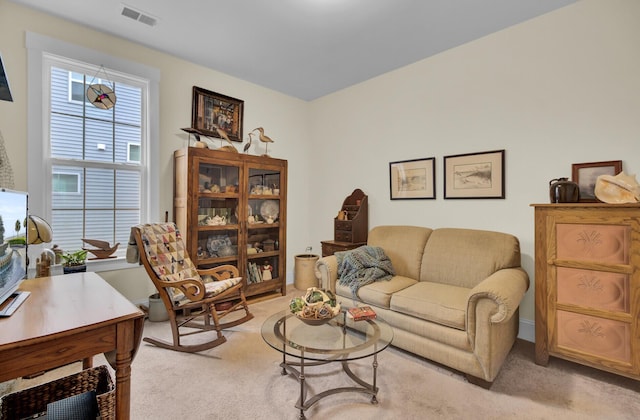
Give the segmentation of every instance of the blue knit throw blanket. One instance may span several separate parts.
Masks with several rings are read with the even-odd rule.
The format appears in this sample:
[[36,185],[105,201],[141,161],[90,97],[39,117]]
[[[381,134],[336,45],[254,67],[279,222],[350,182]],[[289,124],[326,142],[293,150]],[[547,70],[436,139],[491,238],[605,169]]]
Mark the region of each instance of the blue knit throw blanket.
[[358,290],[362,286],[381,280],[388,280],[396,274],[389,258],[380,247],[366,246],[361,247],[348,251],[335,252],[338,265],[339,284],[350,287],[355,298]]

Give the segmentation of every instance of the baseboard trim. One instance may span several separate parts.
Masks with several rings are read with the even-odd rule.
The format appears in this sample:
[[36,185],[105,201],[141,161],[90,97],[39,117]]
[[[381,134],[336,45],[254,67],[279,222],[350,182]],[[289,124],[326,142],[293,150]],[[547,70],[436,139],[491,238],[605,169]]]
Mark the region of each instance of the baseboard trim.
[[520,319],[519,324],[519,331],[518,338],[527,341],[531,342],[535,342],[535,324],[533,321],[525,319]]

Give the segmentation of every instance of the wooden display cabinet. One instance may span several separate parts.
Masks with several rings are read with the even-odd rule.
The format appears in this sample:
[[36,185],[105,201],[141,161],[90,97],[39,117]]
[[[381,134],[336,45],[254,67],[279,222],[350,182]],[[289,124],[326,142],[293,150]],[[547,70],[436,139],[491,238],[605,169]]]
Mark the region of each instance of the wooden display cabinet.
[[189,254],[197,268],[207,268],[225,264],[235,265],[243,277],[246,296],[252,296],[276,291],[286,295],[286,224],[287,160],[216,150],[189,147],[174,151],[174,214],[175,222],[182,233]]
[[535,362],[540,365],[547,365],[550,355],[636,379],[640,378],[640,205],[636,204],[535,204],[535,211]]

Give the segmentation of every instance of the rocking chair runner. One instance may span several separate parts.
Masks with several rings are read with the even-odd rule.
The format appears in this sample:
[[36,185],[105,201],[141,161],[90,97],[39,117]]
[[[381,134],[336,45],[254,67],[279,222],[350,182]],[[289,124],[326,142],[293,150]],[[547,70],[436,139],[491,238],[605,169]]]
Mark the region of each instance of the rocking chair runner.
[[[185,248],[179,231],[173,222],[172,223],[149,224],[132,227],[132,232],[136,242],[140,259],[158,291],[168,313],[173,335],[173,343],[145,336],[145,341],[161,347],[184,352],[198,352],[218,346],[226,341],[221,330],[241,324],[253,318],[248,307],[237,268],[231,265],[223,265],[211,269],[199,270],[194,266]],[[200,344],[181,345],[180,337],[215,330],[217,338]],[[242,309],[246,313],[239,318],[237,313],[230,322],[220,323],[222,318]],[[183,332],[182,328],[188,328],[192,331]],[[193,321],[198,318],[202,318],[200,322]]]

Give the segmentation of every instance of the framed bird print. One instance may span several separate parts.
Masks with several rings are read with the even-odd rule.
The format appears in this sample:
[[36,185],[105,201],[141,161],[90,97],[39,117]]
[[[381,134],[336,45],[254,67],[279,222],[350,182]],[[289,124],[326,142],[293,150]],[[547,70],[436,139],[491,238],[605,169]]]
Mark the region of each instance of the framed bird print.
[[243,113],[244,101],[214,92],[193,85],[192,112],[192,127],[205,136],[223,138],[225,134],[232,141],[243,142]]
[[435,157],[403,161],[390,162],[390,200],[407,199],[435,199]]

